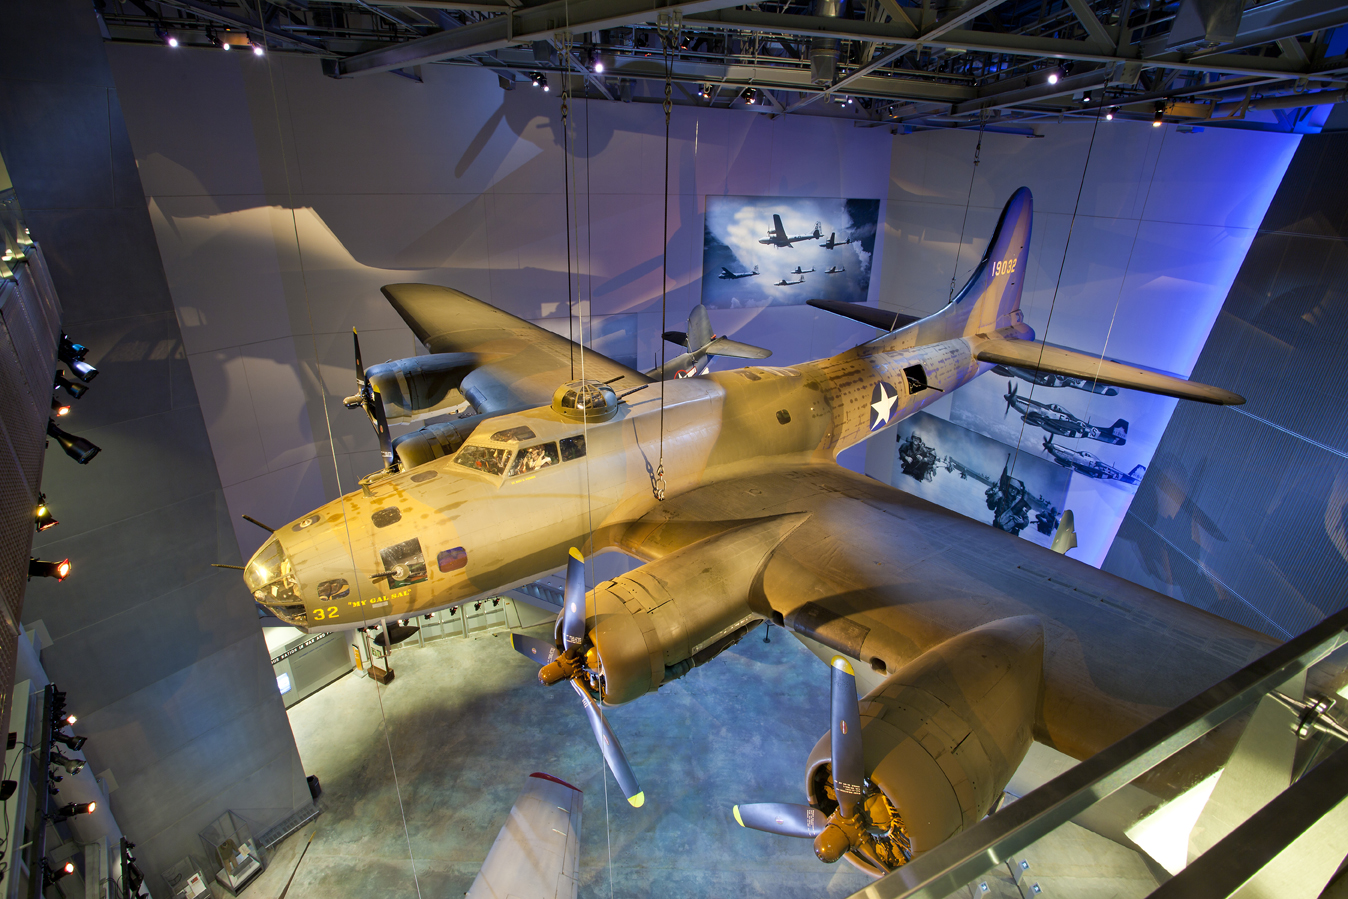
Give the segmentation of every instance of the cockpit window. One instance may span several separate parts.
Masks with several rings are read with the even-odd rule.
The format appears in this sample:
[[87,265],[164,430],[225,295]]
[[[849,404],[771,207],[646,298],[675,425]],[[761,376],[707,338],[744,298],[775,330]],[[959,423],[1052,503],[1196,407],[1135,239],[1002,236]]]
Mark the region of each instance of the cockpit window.
[[517,442],[532,439],[536,437],[535,431],[526,426],[519,426],[492,433],[490,440],[497,442]]
[[307,621],[306,611],[291,564],[279,541],[272,537],[259,551],[246,567],[244,574],[246,584],[252,592],[254,599],[282,620],[290,624],[305,626]]
[[521,449],[510,472],[511,477],[531,473],[559,462],[557,444],[550,442]]
[[582,434],[574,437],[563,438],[560,442],[560,446],[561,460],[564,462],[573,460],[585,456],[586,450],[585,438]]
[[465,444],[456,456],[454,461],[458,464],[491,475],[500,475],[504,473],[513,453],[511,449],[497,448],[474,444]]

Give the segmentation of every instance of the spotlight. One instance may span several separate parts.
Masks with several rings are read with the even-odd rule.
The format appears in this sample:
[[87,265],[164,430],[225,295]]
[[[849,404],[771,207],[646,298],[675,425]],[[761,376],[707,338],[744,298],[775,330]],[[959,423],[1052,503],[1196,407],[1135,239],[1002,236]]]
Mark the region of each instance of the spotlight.
[[68,558],[59,562],[45,561],[34,558],[30,558],[28,569],[28,578],[39,577],[51,577],[61,581],[69,574],[71,566]]
[[69,414],[71,407],[67,404],[60,403],[54,395],[51,404],[52,414],[58,417],[62,417]]
[[605,68],[604,64],[602,60],[596,59],[594,66],[594,72],[597,74],[602,74]]
[[474,603],[474,611],[480,611],[483,603],[480,601]]
[[541,73],[535,72],[530,74],[531,83],[533,87],[539,87],[544,77]]
[[51,760],[51,764],[60,766],[69,774],[74,775],[79,773],[86,764],[85,760],[77,759],[71,759],[58,751],[53,753]]
[[500,606],[500,597],[493,597],[491,601],[493,608]]
[[63,734],[58,732],[52,735],[52,741],[61,743],[72,751],[79,751],[87,740],[88,737]]
[[162,25],[156,25],[154,30],[157,37],[170,47],[175,49],[179,44],[178,38],[168,33]]
[[254,55],[259,57],[264,55],[264,50],[263,45],[254,43],[252,46],[252,51]]
[[58,370],[55,375],[53,385],[54,389],[58,388],[63,390],[74,399],[78,399],[89,389],[87,385],[73,382],[64,377],[64,373]]
[[1153,127],[1161,127],[1163,123],[1163,109],[1158,108],[1155,113],[1152,123]]
[[221,45],[221,49],[228,52],[231,48],[231,44],[227,41],[222,41]]
[[58,351],[58,358],[82,381],[86,383],[90,381],[98,374],[98,370],[84,361],[89,349],[82,345],[74,343],[63,333]]
[[55,526],[59,523],[52,515],[49,508],[46,503],[45,494],[39,494],[39,503],[34,512],[35,527],[36,531],[40,532]]
[[101,451],[101,448],[84,438],[69,434],[58,427],[50,418],[46,429],[49,436],[56,439],[68,456],[80,464],[86,464]]
[[452,617],[456,615],[458,611],[458,606],[452,606],[449,610],[449,615]]
[[434,616],[434,613],[427,613],[423,616],[425,620],[432,620]]
[[67,861],[54,870],[49,866],[45,859],[42,860],[42,873],[43,889],[54,884],[66,876],[74,872],[75,867],[72,861]]
[[175,48],[179,46],[179,42],[177,38],[173,36],[169,36],[167,40],[168,47]]
[[96,809],[97,803],[93,801],[86,803],[69,803],[57,810],[56,814],[53,816],[53,820],[60,822],[80,814],[92,814]]
[[550,85],[546,82],[542,84],[542,89],[545,93],[550,91]]
[[1047,78],[1047,83],[1051,85],[1056,85],[1060,79],[1060,73],[1055,69],[1050,71]]
[[758,98],[758,91],[753,88],[747,88],[742,95],[747,105],[754,105]]
[[0,802],[7,801],[14,793],[17,789],[17,781],[11,780],[0,781]]
[[1105,119],[1108,121],[1112,121],[1116,112],[1117,112],[1118,107],[1112,107],[1106,112]]

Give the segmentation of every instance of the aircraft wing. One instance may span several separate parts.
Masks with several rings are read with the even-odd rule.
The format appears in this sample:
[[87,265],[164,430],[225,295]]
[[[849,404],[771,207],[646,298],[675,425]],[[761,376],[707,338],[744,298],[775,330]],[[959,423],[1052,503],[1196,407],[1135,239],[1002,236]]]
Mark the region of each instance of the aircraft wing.
[[709,355],[756,359],[768,358],[773,354],[770,350],[722,337],[717,337],[707,345],[706,350]]
[[530,775],[466,897],[473,899],[575,899],[578,891],[578,863],[582,794],[580,790],[550,775],[535,773]]
[[478,365],[463,379],[462,392],[480,413],[549,404],[557,387],[579,377],[611,382],[617,392],[651,382],[644,375],[592,350],[585,350],[571,341],[456,290],[435,285],[404,283],[384,286],[381,291],[415,334],[432,353],[472,353],[478,357]]
[[890,312],[862,304],[835,300],[812,299],[807,301],[808,305],[887,331],[893,331],[919,320],[917,316]]
[[859,687],[867,690],[922,652],[955,635],[996,620],[1025,615],[1037,616],[1045,629],[1044,690],[1034,726],[1035,740],[1078,759],[1086,758],[1224,678],[1277,645],[1278,641],[833,464],[827,463],[764,472],[711,484],[666,500],[626,530],[617,548],[650,562],[707,535],[754,519],[803,512],[809,517],[780,543],[760,573],[750,606],[800,636],[857,660]]
[[1215,404],[1236,405],[1245,403],[1244,397],[1224,389],[1154,372],[1069,349],[1048,345],[1038,341],[995,338],[980,342],[974,350],[979,361],[1081,378],[1107,385],[1130,388],[1180,398]]

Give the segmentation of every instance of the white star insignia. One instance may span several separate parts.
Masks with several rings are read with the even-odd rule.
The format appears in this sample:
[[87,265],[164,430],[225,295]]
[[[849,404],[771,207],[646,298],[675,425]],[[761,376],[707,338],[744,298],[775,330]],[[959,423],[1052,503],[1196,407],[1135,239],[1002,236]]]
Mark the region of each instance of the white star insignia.
[[870,405],[876,417],[875,423],[871,426],[873,430],[878,428],[888,423],[889,418],[892,414],[898,398],[897,392],[892,393],[887,385],[882,382],[878,385],[880,389],[880,399]]

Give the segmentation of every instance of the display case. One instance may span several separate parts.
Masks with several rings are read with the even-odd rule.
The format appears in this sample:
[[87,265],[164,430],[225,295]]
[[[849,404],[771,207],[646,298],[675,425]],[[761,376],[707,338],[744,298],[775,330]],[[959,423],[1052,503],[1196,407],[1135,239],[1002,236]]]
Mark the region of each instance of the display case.
[[220,866],[215,878],[231,895],[235,894],[265,869],[265,855],[244,819],[232,811],[228,811],[199,834],[207,853],[207,857]]
[[202,860],[194,855],[189,855],[164,871],[163,878],[173,892],[173,899],[196,899],[210,896],[209,878]]

